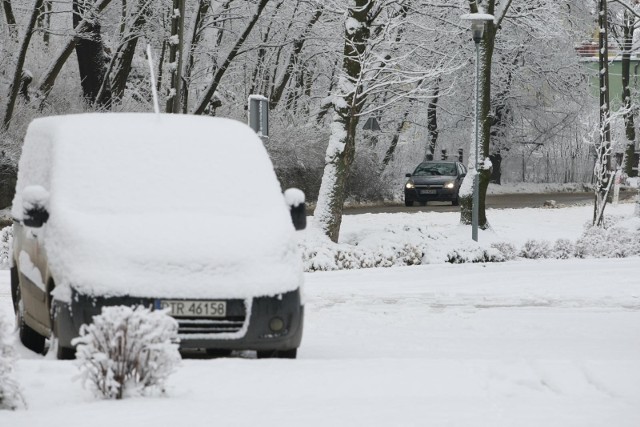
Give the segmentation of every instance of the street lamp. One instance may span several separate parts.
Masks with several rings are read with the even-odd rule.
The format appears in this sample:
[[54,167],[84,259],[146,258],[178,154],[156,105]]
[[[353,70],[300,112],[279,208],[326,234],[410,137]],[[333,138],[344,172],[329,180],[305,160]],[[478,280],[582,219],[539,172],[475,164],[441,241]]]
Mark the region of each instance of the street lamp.
[[474,164],[472,214],[472,239],[477,242],[478,238],[479,197],[479,176],[478,172],[479,166],[478,162],[479,142],[479,63],[480,65],[479,45],[483,38],[485,23],[494,20],[493,15],[477,13],[461,15],[461,19],[471,21],[472,36],[475,44],[476,52],[476,70],[475,77],[476,89],[475,96],[476,100],[475,105],[475,160]]

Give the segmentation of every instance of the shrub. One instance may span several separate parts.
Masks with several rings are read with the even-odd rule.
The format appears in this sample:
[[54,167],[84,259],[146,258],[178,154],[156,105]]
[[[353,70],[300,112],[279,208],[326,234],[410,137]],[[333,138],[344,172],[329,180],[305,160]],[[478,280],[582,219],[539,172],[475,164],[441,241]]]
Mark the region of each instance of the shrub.
[[553,258],[560,259],[568,259],[574,257],[575,250],[575,246],[570,240],[566,239],[558,239],[555,243],[551,254]]
[[622,227],[617,227],[613,226],[612,228],[596,227],[588,227],[576,243],[576,256],[584,258],[588,257],[599,258],[603,258],[626,257],[640,254],[640,246],[637,241],[640,241],[640,232]]
[[526,241],[522,248],[520,252],[520,256],[524,258],[533,259],[548,258],[551,254],[550,244],[546,241],[540,241],[531,239]]
[[0,410],[5,409],[15,410],[19,407],[24,406],[24,401],[17,383],[13,377],[13,368],[15,364],[15,356],[13,346],[9,344],[7,338],[9,328],[1,315],[0,318]]
[[375,248],[362,248],[355,245],[329,243],[325,246],[312,249],[301,245],[305,271],[323,271],[366,268],[417,265],[422,264],[423,249],[410,243],[399,245],[385,244]]
[[120,399],[125,395],[142,393],[150,389],[158,389],[162,391],[165,380],[173,371],[181,359],[178,350],[177,322],[163,311],[152,311],[141,306],[134,308],[124,306],[104,307],[101,314],[94,317],[93,324],[81,326],[80,337],[74,339],[73,344],[77,346],[76,356],[83,384],[90,383],[96,393],[106,398]]
[[454,250],[448,253],[447,256],[446,262],[455,264],[468,263],[500,262],[506,261],[501,252],[494,248],[487,249],[480,247],[475,248],[463,248]]
[[10,253],[13,235],[12,234],[12,226],[8,226],[0,229],[0,269],[5,269],[9,268],[10,260]]
[[508,242],[495,242],[491,244],[491,247],[501,253],[504,260],[512,260],[516,259],[518,255],[516,247],[512,244]]

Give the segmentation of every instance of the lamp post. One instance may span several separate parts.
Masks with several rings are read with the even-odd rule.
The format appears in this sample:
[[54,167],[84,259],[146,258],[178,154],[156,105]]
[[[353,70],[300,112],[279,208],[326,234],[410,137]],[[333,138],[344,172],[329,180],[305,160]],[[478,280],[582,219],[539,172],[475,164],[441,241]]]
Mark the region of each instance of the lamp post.
[[472,213],[472,239],[477,242],[478,238],[479,197],[479,166],[478,162],[479,156],[479,91],[480,51],[479,47],[483,37],[485,23],[494,19],[493,15],[477,13],[462,15],[461,19],[471,21],[472,37],[474,41],[476,50],[475,95],[475,159],[474,163]]

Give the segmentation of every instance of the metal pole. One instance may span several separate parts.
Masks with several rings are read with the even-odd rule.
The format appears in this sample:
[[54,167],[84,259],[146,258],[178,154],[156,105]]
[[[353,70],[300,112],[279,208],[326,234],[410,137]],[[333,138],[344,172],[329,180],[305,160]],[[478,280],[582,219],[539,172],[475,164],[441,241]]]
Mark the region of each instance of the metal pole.
[[472,239],[477,242],[478,240],[478,227],[479,205],[479,190],[478,157],[479,146],[478,142],[479,136],[479,70],[480,72],[479,63],[480,56],[479,53],[479,43],[475,42],[476,52],[476,73],[475,77],[476,83],[476,94],[475,117],[475,162],[474,166],[475,170],[473,186],[472,215]]

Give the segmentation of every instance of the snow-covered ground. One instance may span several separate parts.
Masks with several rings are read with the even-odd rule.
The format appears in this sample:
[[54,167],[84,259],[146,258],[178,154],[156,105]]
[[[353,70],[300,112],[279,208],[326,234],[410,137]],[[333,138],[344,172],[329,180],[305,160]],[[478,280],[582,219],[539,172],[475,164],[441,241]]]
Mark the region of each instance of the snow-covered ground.
[[[223,359],[187,359],[169,380],[166,394],[107,402],[96,398],[73,379],[79,372],[73,361],[56,361],[50,356],[38,356],[16,344],[19,357],[15,377],[21,385],[28,409],[0,412],[0,426],[168,426],[177,425],[274,426],[515,426],[639,426],[640,418],[640,257],[619,259],[522,260],[488,264],[439,264],[378,269],[307,273],[305,333],[298,360],[255,360],[250,352]],[[518,244],[532,238],[577,239],[592,214],[591,207],[559,209],[488,210],[493,231],[480,233],[481,242],[495,235],[497,239]],[[458,213],[353,215],[345,217],[342,234],[345,241],[362,240],[382,229],[398,229],[405,224],[422,223],[442,233],[470,237],[470,229],[457,225]],[[8,272],[0,270],[0,316],[12,317]],[[631,204],[608,207],[609,214],[628,215],[634,210]]]

